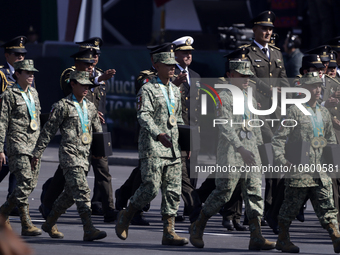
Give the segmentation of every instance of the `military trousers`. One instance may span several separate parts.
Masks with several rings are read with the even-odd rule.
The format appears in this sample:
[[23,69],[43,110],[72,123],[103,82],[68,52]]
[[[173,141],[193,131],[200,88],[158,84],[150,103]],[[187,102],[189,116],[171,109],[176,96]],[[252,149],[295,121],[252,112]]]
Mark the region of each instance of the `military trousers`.
[[181,191],[182,171],[181,158],[145,158],[140,160],[142,183],[130,199],[130,203],[140,211],[146,204],[150,203],[157,195],[160,188],[161,189],[162,195],[161,210],[161,214],[164,215],[176,216],[180,201]]
[[319,185],[315,187],[290,187],[286,181],[286,186],[284,200],[282,205],[280,209],[278,219],[282,221],[290,222],[294,220],[299,211],[301,207],[304,203],[307,196],[309,197],[312,204],[315,212],[322,226],[325,228],[327,224],[332,222],[337,224],[337,216],[338,212],[334,205],[333,196],[332,185],[331,181],[324,186],[319,178],[318,181]]
[[18,207],[26,206],[29,205],[28,200],[29,195],[32,193],[37,184],[40,168],[40,159],[37,165],[31,170],[31,161],[32,157],[28,155],[19,154],[17,155],[9,156],[8,158],[9,162],[8,167],[9,165],[9,170],[15,177],[17,181],[16,186],[13,191],[7,199],[11,201],[15,201]]
[[238,172],[232,173],[217,172],[215,181],[216,187],[209,196],[205,202],[204,206],[202,210],[207,217],[211,217],[217,213],[224,204],[230,200],[233,194],[238,182],[240,181],[242,193],[244,199],[246,212],[248,217],[250,220],[263,215],[263,200],[261,194],[262,179],[261,174],[251,174],[245,175]]
[[91,159],[91,163],[95,177],[95,179],[93,191],[93,195],[91,203],[94,204],[98,204],[98,205],[103,207],[104,212],[109,212],[107,211],[111,209],[114,210],[113,199],[112,183],[111,180],[112,178],[109,172],[108,160],[107,156],[103,158],[97,159],[93,158]]
[[56,200],[53,206],[52,210],[54,210],[63,213],[70,207],[76,202],[77,209],[79,214],[82,214],[86,212],[91,212],[90,193],[90,188],[89,188],[86,176],[87,176],[87,168],[86,170],[82,167],[73,167],[64,169],[63,170],[65,181],[65,187],[63,192],[59,196]]

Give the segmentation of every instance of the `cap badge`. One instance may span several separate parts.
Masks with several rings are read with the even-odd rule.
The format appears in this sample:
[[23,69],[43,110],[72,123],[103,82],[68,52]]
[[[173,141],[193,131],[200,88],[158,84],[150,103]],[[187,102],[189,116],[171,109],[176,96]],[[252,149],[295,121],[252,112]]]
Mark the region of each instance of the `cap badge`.
[[99,40],[97,38],[94,43],[95,46],[98,46],[99,44]]
[[188,38],[185,43],[187,44],[185,45],[191,45],[191,40],[192,39]]

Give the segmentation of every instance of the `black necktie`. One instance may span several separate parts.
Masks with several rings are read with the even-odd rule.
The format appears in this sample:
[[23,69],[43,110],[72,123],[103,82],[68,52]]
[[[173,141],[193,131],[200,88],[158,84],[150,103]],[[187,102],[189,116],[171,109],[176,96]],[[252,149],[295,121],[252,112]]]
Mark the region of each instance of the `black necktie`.
[[269,60],[269,58],[267,54],[267,50],[269,49],[265,48],[262,48],[262,50]]

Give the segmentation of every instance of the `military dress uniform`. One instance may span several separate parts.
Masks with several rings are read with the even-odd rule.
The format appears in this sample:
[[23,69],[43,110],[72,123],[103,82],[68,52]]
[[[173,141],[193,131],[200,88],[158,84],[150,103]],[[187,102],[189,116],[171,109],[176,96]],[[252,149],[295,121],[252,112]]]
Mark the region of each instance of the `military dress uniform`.
[[[334,205],[331,179],[327,173],[315,171],[292,171],[285,181],[285,197],[278,216],[279,230],[279,236],[276,248],[286,252],[298,252],[299,248],[291,243],[288,230],[292,220],[294,219],[308,196],[323,228],[327,229],[331,236],[334,234],[333,224],[338,229],[337,213],[338,212]],[[287,127],[281,126],[276,132],[272,140],[275,161],[284,166],[287,162],[285,155],[285,145],[299,141],[312,142],[314,135],[314,128],[310,116],[304,114],[297,106],[293,105],[287,111],[285,126],[293,126],[294,124],[290,119],[296,120],[297,124],[295,127]],[[330,114],[326,108],[317,103],[314,113],[317,114],[319,109],[322,117],[323,131],[323,136],[327,141],[328,144],[335,144],[336,140],[333,130]],[[309,156],[309,167],[314,165],[316,170],[319,165],[324,163],[323,152],[323,147],[314,148],[310,145]],[[303,83],[308,82],[308,84],[323,83],[317,72],[312,72],[305,75]],[[306,109],[309,106],[304,103],[303,105]],[[340,237],[336,230],[335,234]]]
[[[40,162],[31,170],[30,161],[32,158],[32,152],[40,133],[40,114],[41,108],[37,90],[30,86],[27,93],[23,91],[19,84],[15,83],[12,87],[8,87],[0,96],[0,152],[3,152],[5,138],[7,132],[7,150],[9,170],[16,177],[17,183],[15,189],[9,196],[4,204],[0,207],[0,213],[8,220],[8,215],[16,205],[19,209],[20,216],[22,227],[22,235],[37,235],[41,234],[41,230],[37,229],[30,220],[29,215],[29,208],[28,197],[33,191],[37,184],[40,167]],[[19,69],[29,71],[38,71],[34,67],[33,60],[23,60],[14,63],[15,70]],[[29,109],[27,104],[34,102],[35,110],[31,105]]]
[[[216,176],[215,180],[216,186],[215,190],[211,193],[205,202],[198,219],[190,226],[190,242],[196,247],[203,248],[204,244],[202,238],[204,229],[208,219],[217,213],[224,204],[230,200],[238,182],[241,181],[241,188],[249,221],[251,236],[249,246],[249,250],[273,249],[276,245],[263,238],[260,229],[260,219],[263,213],[263,201],[261,192],[262,180],[261,170],[260,166],[261,162],[258,146],[263,144],[260,127],[255,127],[251,130],[242,128],[243,125],[232,125],[227,124],[223,125],[219,125],[218,134],[218,141],[216,161],[218,166],[223,167],[233,166],[236,171],[216,171]],[[257,116],[249,113],[247,116],[241,115],[233,115],[233,97],[231,91],[224,90],[219,93],[222,103],[219,103],[216,114],[218,118],[232,120],[233,123],[241,123],[250,119],[257,119]],[[245,163],[237,149],[243,146],[247,150],[254,154],[255,165],[253,165],[254,171],[247,173],[241,171],[242,167],[245,167]],[[230,69],[235,70],[241,74],[249,76],[253,74],[250,70],[250,65],[249,61],[230,61]],[[252,97],[253,105],[256,105],[256,100]],[[243,95],[248,96],[245,90]]]
[[[52,209],[47,218],[45,224],[41,227],[53,237],[53,228],[59,216],[75,203],[84,227],[84,241],[87,241],[104,238],[106,233],[99,234],[100,237],[92,239],[93,236],[97,235],[99,231],[92,226],[91,215],[90,190],[86,177],[89,166],[89,161],[92,132],[102,132],[102,128],[95,105],[85,98],[81,106],[77,107],[78,102],[71,93],[67,97],[54,104],[50,113],[49,119],[42,130],[32,155],[36,158],[40,158],[49,143],[59,129],[61,134],[61,140],[59,150],[59,162],[65,178],[65,188],[54,203]],[[89,74],[84,71],[73,71],[70,75],[70,79],[74,79],[82,85],[93,85],[89,80]],[[84,132],[80,114],[87,111],[88,121]],[[63,237],[62,233],[58,238]],[[86,139],[83,139],[87,133]]]

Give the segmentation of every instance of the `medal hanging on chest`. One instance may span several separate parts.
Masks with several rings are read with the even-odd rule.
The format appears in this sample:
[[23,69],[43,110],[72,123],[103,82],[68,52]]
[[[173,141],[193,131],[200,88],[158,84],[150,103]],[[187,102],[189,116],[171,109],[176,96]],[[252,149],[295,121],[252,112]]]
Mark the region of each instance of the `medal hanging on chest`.
[[307,108],[307,110],[311,113],[310,118],[312,123],[313,129],[314,137],[311,142],[312,147],[316,149],[319,148],[323,148],[327,145],[327,141],[324,137],[324,129],[322,117],[320,108],[317,104],[316,107],[316,113],[314,113],[314,112],[308,104],[306,104]]
[[88,116],[86,100],[83,100],[83,111],[81,108],[77,100],[73,94],[72,97],[72,98],[79,116],[82,128],[83,133],[81,138],[83,143],[84,144],[86,145],[91,143],[92,142],[92,138],[90,134],[89,135],[88,120]]
[[166,86],[162,84],[159,78],[157,78],[157,80],[160,84],[160,87],[165,98],[170,116],[168,120],[169,124],[172,126],[176,126],[177,124],[177,120],[175,116],[175,99],[172,87],[170,83],[169,84],[169,88],[170,100],[166,90]]
[[20,86],[19,84],[16,84],[20,91],[22,96],[23,97],[28,109],[31,120],[30,123],[30,128],[34,131],[36,131],[38,128],[38,124],[36,116],[36,112],[34,99],[31,93],[29,87],[28,90],[29,98],[28,98],[26,93],[25,92]]

